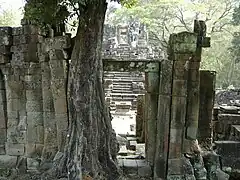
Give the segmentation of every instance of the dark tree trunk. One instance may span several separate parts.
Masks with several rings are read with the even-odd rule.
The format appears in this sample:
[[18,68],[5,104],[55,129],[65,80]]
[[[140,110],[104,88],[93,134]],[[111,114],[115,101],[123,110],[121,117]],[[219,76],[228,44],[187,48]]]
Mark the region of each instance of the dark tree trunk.
[[79,25],[72,54],[71,63],[69,68],[68,89],[68,94],[69,100],[68,104],[69,108],[69,135],[66,146],[65,157],[66,160],[64,164],[70,180],[75,180],[84,179],[83,177],[89,176],[96,180],[105,179],[115,180],[119,175],[116,163],[113,159],[110,150],[111,135],[112,131],[111,121],[105,105],[105,102],[103,90],[103,69],[101,55],[102,40],[104,19],[107,5],[105,0],[88,0],[86,5],[81,10],[81,15],[79,21]]

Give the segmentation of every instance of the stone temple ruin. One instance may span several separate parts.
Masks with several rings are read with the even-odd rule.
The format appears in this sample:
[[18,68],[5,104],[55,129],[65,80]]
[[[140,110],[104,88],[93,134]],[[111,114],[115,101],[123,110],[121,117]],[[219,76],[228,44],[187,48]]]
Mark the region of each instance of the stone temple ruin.
[[[160,52],[149,45],[148,40],[148,34],[144,25],[137,23],[133,25],[113,27],[106,24],[102,51],[103,57],[106,101],[115,122],[123,117],[130,121],[129,128],[132,133],[119,134],[118,138],[120,147],[118,162],[124,173],[129,174],[136,174],[144,178],[163,179],[186,179],[197,180],[222,178],[229,179],[228,173],[239,171],[239,154],[237,150],[239,143],[239,133],[237,107],[230,114],[225,112],[230,108],[220,106],[224,113],[213,113],[215,96],[215,72],[199,70],[201,59],[202,48],[210,47],[210,38],[206,37],[206,27],[204,21],[195,21],[193,32],[183,32],[171,35],[169,40],[168,57],[163,57]],[[45,38],[38,27],[23,22],[21,27],[14,28],[6,27],[0,27],[0,68],[1,86],[0,151],[0,168],[17,168],[22,171],[38,171],[42,159],[52,160],[57,152],[62,152],[67,132],[68,121],[66,95],[66,66],[68,58],[66,52],[71,46],[71,37],[67,34],[60,36]],[[232,164],[226,160],[231,157],[236,163]],[[231,151],[227,151],[225,146],[234,147]]]

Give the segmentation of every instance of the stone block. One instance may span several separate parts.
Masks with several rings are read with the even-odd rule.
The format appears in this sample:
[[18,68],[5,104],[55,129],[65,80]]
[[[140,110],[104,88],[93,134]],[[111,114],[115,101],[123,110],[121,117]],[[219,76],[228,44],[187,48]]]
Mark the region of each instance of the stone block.
[[51,147],[58,147],[58,142],[56,142],[57,137],[58,139],[57,135],[57,131],[56,128],[52,128],[48,127],[49,128],[45,128],[44,133],[44,143],[47,149],[49,149],[49,145]]
[[21,105],[20,104],[20,99],[9,99],[7,102],[7,107],[8,111],[16,111],[20,110]]
[[8,118],[7,125],[8,128],[15,127],[13,126],[18,126],[19,120],[19,118]]
[[43,111],[46,112],[53,112],[55,111],[53,99],[51,91],[43,91]]
[[26,90],[26,97],[28,101],[33,101],[40,100],[44,99],[42,97],[42,93],[41,89],[38,89],[34,90]]
[[21,27],[15,27],[13,28],[12,29],[12,33],[14,36],[17,35],[22,35],[23,33],[23,28]]
[[41,90],[42,86],[42,83],[40,82],[26,81],[25,82],[25,89],[28,90],[37,90],[36,93]]
[[19,120],[18,127],[19,130],[23,131],[27,129],[27,116],[19,116]]
[[3,35],[5,36],[0,36],[0,44],[6,46],[11,46],[12,44],[12,36],[10,35]]
[[18,99],[19,97],[19,93],[15,91],[14,92],[11,88],[11,84],[10,86],[11,82],[10,84],[8,83],[7,82],[6,91],[6,96],[7,100],[12,99]]
[[0,87],[0,102],[3,103],[4,102],[5,104],[6,100],[6,90],[5,89],[1,89],[4,87]]
[[28,125],[27,130],[27,142],[30,143],[34,143],[43,144],[44,142],[44,128],[45,127],[41,126]]
[[12,34],[12,27],[0,27],[0,36],[8,35]]
[[54,79],[64,79],[65,78],[65,74],[64,69],[62,64],[62,67],[53,67],[55,66],[51,67],[51,77]]
[[6,56],[11,55],[10,50],[10,46],[2,45],[0,43],[0,54]]
[[5,148],[6,146],[6,152],[8,155],[15,156],[20,156],[24,155],[25,152],[25,148],[24,144],[20,144],[6,143]]
[[36,126],[43,126],[43,112],[33,112],[29,111],[28,113],[27,111],[27,119],[28,123]]
[[29,143],[27,144],[26,145],[26,156],[30,158],[41,158],[42,153],[44,146],[43,144],[35,144]]
[[13,60],[16,65],[16,62],[22,63],[23,64],[25,62],[39,62],[38,55],[36,51],[27,52],[15,51],[12,55],[12,62]]
[[60,36],[52,38],[47,38],[45,39],[45,43],[46,51],[49,51],[51,49],[59,49],[57,50],[61,49],[60,50],[71,47],[71,40],[70,36],[66,36],[68,35],[64,36]]
[[56,128],[55,114],[52,110],[52,112],[43,112],[44,125],[45,127],[53,129]]
[[28,101],[27,99],[26,106],[26,111],[29,112],[43,112],[42,101],[43,100],[35,101]]
[[0,129],[3,129],[7,127],[6,125],[7,121],[7,120],[5,116],[5,112],[1,111],[0,112]]
[[188,175],[194,175],[194,171],[192,166],[189,160],[189,159],[184,158],[181,158],[177,159],[169,159],[168,162],[168,174],[171,175],[183,175],[181,174]]
[[7,140],[9,143],[18,144],[22,144],[26,143],[26,131],[23,131],[19,130],[16,126],[14,127],[15,126],[8,128],[7,133]]
[[64,150],[66,140],[68,131],[66,130],[61,130],[61,132],[58,128],[57,130],[57,134],[58,148],[59,151],[63,152]]
[[68,125],[68,117],[67,113],[62,113],[60,114],[55,114],[55,120],[57,124],[57,128],[59,131],[64,130],[66,130]]
[[0,155],[5,155],[6,154],[5,147],[5,143],[4,145],[0,145]]
[[7,139],[7,130],[5,129],[0,129],[0,145],[6,144],[5,143]]
[[55,113],[60,115],[58,117],[62,116],[59,114],[63,114],[67,113],[67,101],[66,103],[67,99],[65,98],[59,98],[55,100],[54,105]]
[[36,43],[32,43],[30,44],[20,44],[12,46],[11,47],[11,52],[16,53],[22,53],[26,52],[24,53],[33,52],[37,52],[37,45]]
[[118,166],[122,168],[124,164],[123,163],[124,160],[122,159],[117,159]]
[[0,53],[0,64],[5,64],[10,62],[11,56],[12,55],[6,55],[8,56],[4,55],[1,55]]
[[0,168],[16,168],[17,162],[17,156],[4,155],[0,155]]
[[19,115],[19,112],[17,111],[12,111],[8,110],[7,113],[8,119],[17,119]]
[[[25,78],[25,82],[26,81],[41,82],[42,78],[42,76],[40,75],[32,75],[32,73],[27,74],[29,75],[25,75],[24,80]],[[37,67],[32,67],[34,68],[30,68],[27,70],[32,71],[32,69],[37,71],[40,69]]]
[[32,158],[27,158],[27,169],[30,170],[35,170],[39,168],[40,164],[40,159]]
[[13,36],[13,43],[14,45],[23,44],[27,44],[38,43],[42,43],[43,41],[43,37],[39,35],[35,34],[36,35],[23,35]]
[[174,96],[187,96],[187,81],[185,80],[178,80],[174,79],[173,81],[172,94]]
[[124,159],[123,162],[123,172],[127,174],[137,174],[138,172],[138,167],[135,159],[130,160],[128,159]]
[[152,177],[152,171],[150,166],[141,166],[143,167],[138,167],[138,175],[141,177]]
[[186,98],[184,97],[179,97],[173,96],[172,99],[172,110],[171,115],[172,113],[172,118],[171,127],[174,128],[178,129],[179,128],[183,128],[185,124],[185,122],[186,110],[182,107],[186,107]]
[[[53,93],[56,95],[62,96],[61,95],[65,94],[65,89],[64,89],[66,82],[66,80],[64,79],[52,79],[51,83],[52,85],[51,89],[52,88],[53,89]],[[61,91],[59,92],[54,92],[56,91]]]
[[[186,79],[187,79],[188,74],[188,70],[187,72],[184,68],[174,68],[173,73],[173,77],[175,80]],[[181,62],[183,61],[178,61]]]
[[[17,75],[13,78],[16,78],[16,80],[7,81],[7,89],[10,89],[12,94],[12,92],[13,92],[17,94],[18,95],[18,99],[20,95],[21,97],[24,92],[23,90],[24,84],[24,83],[21,79],[20,81],[20,77],[21,76]],[[14,97],[13,99],[15,99]]]

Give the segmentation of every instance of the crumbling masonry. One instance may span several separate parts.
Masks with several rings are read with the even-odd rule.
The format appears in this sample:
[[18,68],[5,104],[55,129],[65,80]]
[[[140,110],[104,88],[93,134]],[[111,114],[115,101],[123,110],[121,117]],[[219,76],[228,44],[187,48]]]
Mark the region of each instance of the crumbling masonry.
[[[169,58],[163,58],[155,49],[146,46],[146,31],[142,29],[136,45],[134,38],[129,38],[127,28],[117,27],[118,36],[114,39],[104,36],[103,62],[105,71],[140,71],[145,72],[146,95],[138,98],[144,103],[135,105],[138,109],[137,128],[137,135],[141,136],[141,141],[146,142],[146,160],[152,168],[154,179],[211,179],[210,176],[220,169],[219,163],[211,162],[215,164],[214,168],[206,166],[196,144],[198,138],[203,145],[211,146],[211,130],[206,131],[201,126],[209,128],[212,118],[211,112],[213,107],[214,81],[215,73],[199,71],[202,48],[210,46],[210,39],[206,37],[206,27],[204,21],[195,21],[194,33],[184,32],[171,35],[169,43]],[[31,171],[39,168],[42,158],[51,161],[58,152],[62,152],[67,136],[68,115],[67,107],[66,88],[68,56],[66,50],[71,48],[70,35],[46,38],[39,28],[23,22],[23,26],[16,28],[4,27],[0,28],[0,75],[1,81],[0,86],[1,90],[0,99],[1,104],[0,133],[0,168],[8,167]],[[203,87],[202,81],[209,81],[208,87]],[[204,99],[203,93],[209,96],[208,100]],[[207,104],[206,108],[202,108],[199,104]],[[205,92],[205,88],[209,88],[210,93]],[[131,42],[135,47],[130,47]]]

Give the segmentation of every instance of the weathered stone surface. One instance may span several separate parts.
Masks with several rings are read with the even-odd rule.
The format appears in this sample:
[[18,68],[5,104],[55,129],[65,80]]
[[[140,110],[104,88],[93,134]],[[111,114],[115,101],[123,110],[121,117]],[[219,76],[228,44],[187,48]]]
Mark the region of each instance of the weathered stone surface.
[[11,168],[15,168],[17,164],[17,156],[2,155],[0,155],[0,168],[4,168],[8,167]]
[[6,46],[11,46],[12,44],[12,36],[8,35],[4,35],[6,36],[0,36],[0,44]]
[[200,71],[200,106],[199,113],[198,132],[198,140],[200,144],[203,142],[205,142],[208,144],[212,143],[210,142],[206,142],[209,137],[210,140],[212,137],[212,133],[213,129],[212,126],[213,112],[213,108],[215,96],[215,86],[216,76],[216,72],[208,71]]
[[9,128],[8,127],[7,134],[7,141],[10,143],[25,144],[26,142],[26,131],[22,131],[17,128],[18,127],[14,126]]
[[27,142],[30,143],[36,143],[43,144],[44,142],[44,130],[43,126],[28,125],[27,132]]
[[8,34],[12,34],[12,29],[14,28],[10,27],[0,27],[0,36],[2,36]]
[[6,133],[7,129],[0,129],[0,145],[4,144],[6,141],[7,137]]
[[27,158],[27,169],[30,170],[36,170],[40,165],[40,160],[39,159],[31,158]]
[[6,143],[6,152],[8,155],[15,156],[20,156],[24,155],[25,149],[24,144],[20,144]]
[[42,153],[44,146],[43,144],[35,144],[30,143],[26,144],[26,156],[28,157],[37,158],[41,158]]
[[[36,126],[43,126],[43,114],[42,112],[34,111],[29,111],[28,109],[27,115],[27,119],[28,123]],[[30,122],[31,120],[31,124]]]
[[13,36],[13,43],[14,45],[23,44],[39,43],[42,43],[43,41],[43,37],[39,35],[21,35],[17,36]]
[[5,147],[5,143],[4,145],[0,145],[0,155],[5,155],[6,154]]

